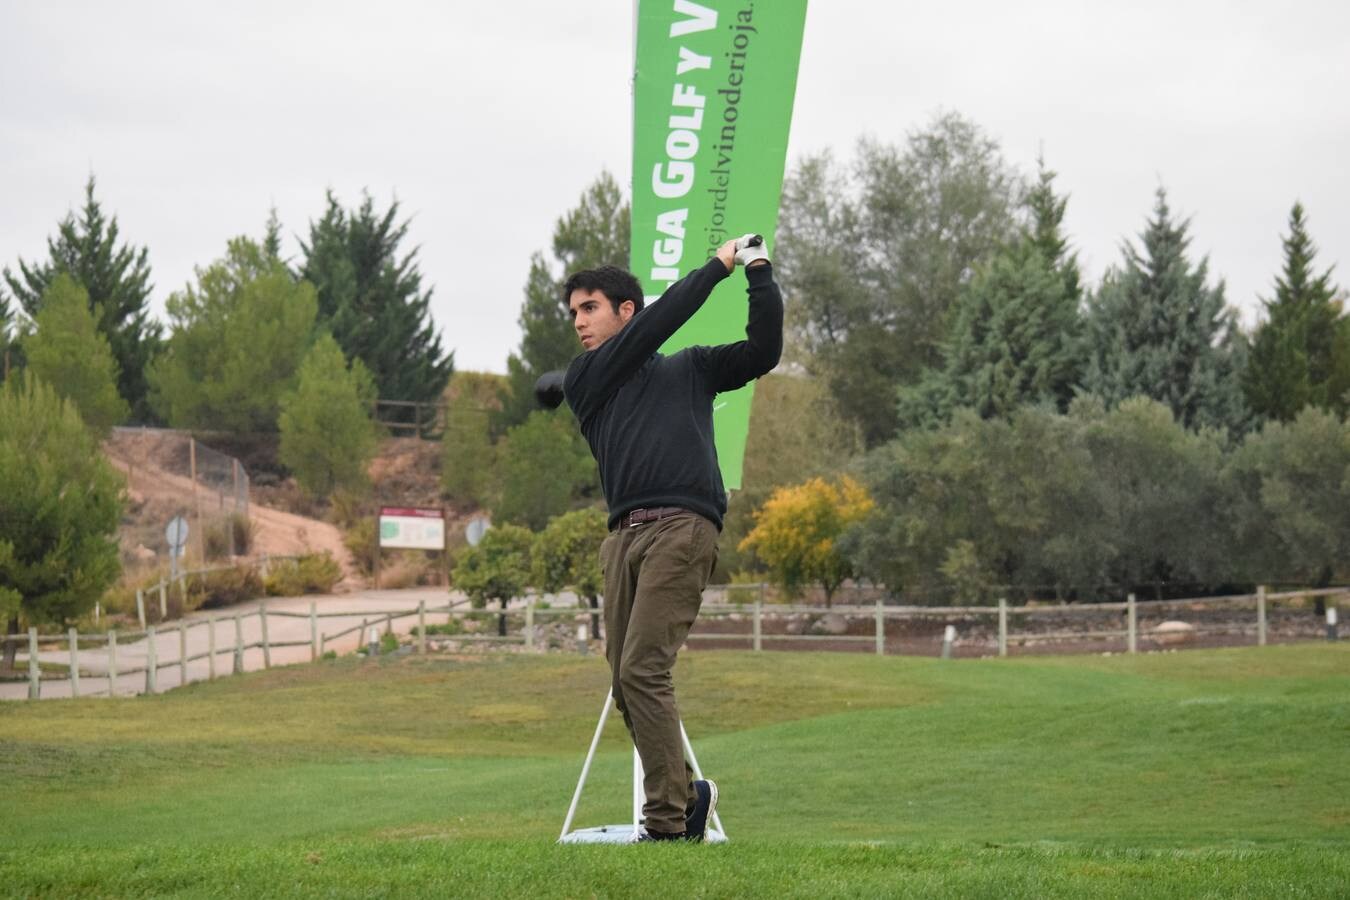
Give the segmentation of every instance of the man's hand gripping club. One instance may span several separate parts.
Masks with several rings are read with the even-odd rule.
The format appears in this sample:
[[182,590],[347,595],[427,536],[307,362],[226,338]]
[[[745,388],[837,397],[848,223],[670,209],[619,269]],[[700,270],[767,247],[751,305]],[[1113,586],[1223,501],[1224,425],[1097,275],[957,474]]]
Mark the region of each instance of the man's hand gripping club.
[[764,245],[763,237],[758,234],[746,234],[741,237],[727,242],[719,248],[716,255],[724,264],[730,273],[737,264],[747,267],[754,265],[761,265],[770,261]]

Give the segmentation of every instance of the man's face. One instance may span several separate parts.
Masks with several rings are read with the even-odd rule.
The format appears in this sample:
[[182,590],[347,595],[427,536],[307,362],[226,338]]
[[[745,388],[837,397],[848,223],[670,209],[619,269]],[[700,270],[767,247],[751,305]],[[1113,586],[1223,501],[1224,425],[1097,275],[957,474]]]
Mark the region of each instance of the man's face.
[[584,349],[591,350],[599,346],[622,329],[634,315],[634,305],[632,301],[622,301],[616,314],[610,300],[602,291],[574,290],[569,299],[569,308],[577,334]]

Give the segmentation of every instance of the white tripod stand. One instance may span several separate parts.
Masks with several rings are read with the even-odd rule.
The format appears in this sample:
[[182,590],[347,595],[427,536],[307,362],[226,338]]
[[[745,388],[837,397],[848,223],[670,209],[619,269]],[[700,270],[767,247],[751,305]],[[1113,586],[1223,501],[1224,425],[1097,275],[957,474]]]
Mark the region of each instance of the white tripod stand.
[[[606,825],[574,830],[570,830],[595,753],[609,714],[614,704],[612,690],[607,697],[559,838],[559,843],[633,843],[641,834],[641,813],[644,799],[642,766],[635,747],[633,753],[633,820],[631,824]],[[705,842],[715,843],[728,841],[719,816],[714,810],[711,825],[707,828]],[[680,729],[685,755],[697,779],[704,778],[682,722]]]

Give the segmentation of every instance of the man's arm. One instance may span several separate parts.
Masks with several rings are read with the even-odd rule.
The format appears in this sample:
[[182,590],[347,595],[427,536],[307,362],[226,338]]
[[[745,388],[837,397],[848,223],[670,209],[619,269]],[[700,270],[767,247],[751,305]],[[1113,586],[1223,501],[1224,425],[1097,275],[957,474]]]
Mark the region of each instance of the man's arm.
[[580,418],[586,413],[575,404],[588,406],[602,402],[638,369],[701,307],[717,284],[727,276],[734,265],[734,250],[729,242],[706,264],[670,286],[659,299],[634,316],[624,328],[597,348],[578,356],[568,368],[565,389],[569,403]]
[[723,392],[737,389],[772,370],[778,363],[782,350],[783,304],[780,289],[774,280],[771,265],[765,256],[747,263],[746,272],[749,311],[745,340],[730,344],[698,349],[698,361],[713,392]]

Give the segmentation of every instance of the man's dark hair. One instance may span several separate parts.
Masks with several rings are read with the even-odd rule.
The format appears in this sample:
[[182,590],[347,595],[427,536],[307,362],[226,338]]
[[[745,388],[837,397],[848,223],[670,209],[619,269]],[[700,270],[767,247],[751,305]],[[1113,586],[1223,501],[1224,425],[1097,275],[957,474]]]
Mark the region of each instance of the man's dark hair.
[[609,299],[616,315],[622,302],[633,301],[635,313],[641,311],[644,305],[644,295],[638,279],[628,271],[612,265],[605,265],[597,268],[579,271],[571,275],[564,284],[562,294],[563,304],[570,307],[570,297],[574,291],[601,292]]

